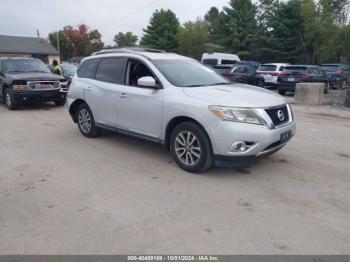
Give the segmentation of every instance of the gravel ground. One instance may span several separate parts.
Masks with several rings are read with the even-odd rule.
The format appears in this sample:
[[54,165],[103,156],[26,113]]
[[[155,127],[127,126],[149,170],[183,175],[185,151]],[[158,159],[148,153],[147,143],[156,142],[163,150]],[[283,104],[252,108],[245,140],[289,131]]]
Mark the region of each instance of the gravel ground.
[[213,169],[202,175],[187,174],[178,168],[161,146],[120,135],[109,134],[97,139],[85,139],[72,122],[65,108],[59,108],[48,105],[32,106],[13,112],[0,105],[0,254],[194,254],[350,254],[350,111],[333,107],[311,107],[293,106],[297,122],[297,133],[289,145],[279,152],[253,166],[239,169]]

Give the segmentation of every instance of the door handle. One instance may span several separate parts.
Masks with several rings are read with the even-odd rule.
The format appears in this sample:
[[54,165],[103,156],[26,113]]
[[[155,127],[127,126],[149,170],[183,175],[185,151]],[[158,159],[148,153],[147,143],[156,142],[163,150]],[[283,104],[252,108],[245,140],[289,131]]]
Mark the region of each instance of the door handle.
[[118,95],[120,96],[118,97],[123,98],[127,98],[128,97],[126,93],[122,93]]

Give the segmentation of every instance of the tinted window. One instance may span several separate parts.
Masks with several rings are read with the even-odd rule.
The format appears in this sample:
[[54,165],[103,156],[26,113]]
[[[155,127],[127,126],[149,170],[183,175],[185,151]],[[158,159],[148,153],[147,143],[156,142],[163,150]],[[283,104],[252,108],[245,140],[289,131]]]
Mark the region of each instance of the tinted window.
[[304,71],[309,69],[307,67],[299,66],[288,66],[284,68],[286,69],[284,70],[295,71]]
[[238,61],[232,60],[224,60],[224,58],[221,62],[221,64],[236,64],[237,62]]
[[338,70],[339,66],[337,65],[323,65],[321,66],[325,71],[330,72],[336,72]]
[[279,71],[283,71],[285,68],[285,66],[281,66],[279,69]]
[[95,78],[96,80],[106,82],[120,84],[122,83],[123,77],[125,70],[125,60],[122,58],[118,57],[115,57],[111,58],[106,58],[101,61],[97,69]]
[[213,65],[211,66],[216,65],[218,64],[218,60],[216,59],[204,59],[203,62],[203,64],[208,65]]
[[77,71],[77,75],[82,78],[89,78],[93,79],[95,77],[95,73],[97,65],[99,61],[99,59],[91,59],[84,61]]
[[277,70],[277,66],[275,65],[261,65],[258,70],[259,71],[270,71],[275,72]]

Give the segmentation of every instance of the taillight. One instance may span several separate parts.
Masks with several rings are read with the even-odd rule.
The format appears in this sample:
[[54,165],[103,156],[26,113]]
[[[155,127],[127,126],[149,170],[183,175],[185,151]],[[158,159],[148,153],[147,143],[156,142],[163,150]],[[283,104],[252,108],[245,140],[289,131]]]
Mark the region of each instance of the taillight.
[[341,75],[343,73],[341,69],[338,69],[336,72],[337,75]]
[[271,73],[270,75],[272,76],[279,77],[280,77],[280,73]]
[[307,74],[302,74],[299,76],[301,76],[303,80],[308,80],[309,79],[309,75]]

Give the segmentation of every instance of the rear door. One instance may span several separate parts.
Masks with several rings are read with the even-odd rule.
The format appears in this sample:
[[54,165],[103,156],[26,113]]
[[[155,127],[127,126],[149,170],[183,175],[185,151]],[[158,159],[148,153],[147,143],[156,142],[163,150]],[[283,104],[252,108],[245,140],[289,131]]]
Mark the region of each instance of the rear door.
[[90,81],[90,83],[85,90],[85,99],[92,111],[95,118],[96,123],[111,127],[116,127],[118,118],[118,103],[121,84],[124,80],[125,64],[125,58],[119,57],[110,57],[106,58],[102,58],[97,67],[94,79]]

